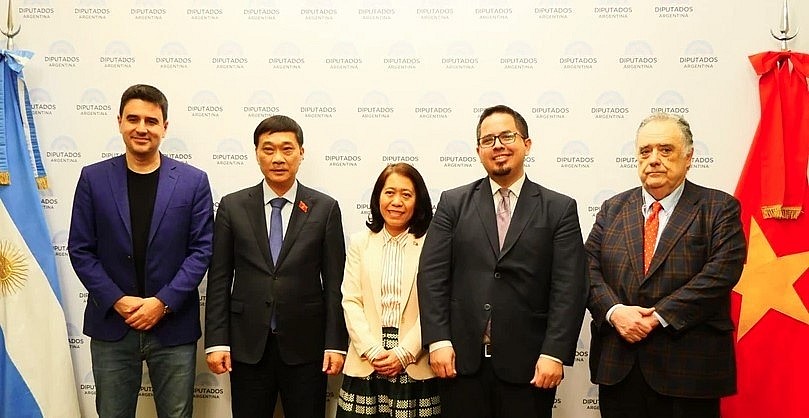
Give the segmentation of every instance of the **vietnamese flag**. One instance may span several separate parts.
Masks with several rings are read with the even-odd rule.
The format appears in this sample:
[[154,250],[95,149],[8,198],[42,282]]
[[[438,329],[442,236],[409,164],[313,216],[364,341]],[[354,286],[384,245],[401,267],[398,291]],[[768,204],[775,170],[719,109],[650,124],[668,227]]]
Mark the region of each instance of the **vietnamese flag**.
[[732,315],[737,326],[735,336],[738,376],[737,381],[738,393],[722,400],[722,418],[809,418],[809,406],[804,402],[809,384],[809,262],[809,195],[807,191],[807,161],[809,157],[809,95],[806,78],[809,71],[809,55],[783,51],[754,55],[749,58],[760,77],[761,119],[735,192],[742,205],[741,215],[748,241],[748,255],[742,276],[732,295]]

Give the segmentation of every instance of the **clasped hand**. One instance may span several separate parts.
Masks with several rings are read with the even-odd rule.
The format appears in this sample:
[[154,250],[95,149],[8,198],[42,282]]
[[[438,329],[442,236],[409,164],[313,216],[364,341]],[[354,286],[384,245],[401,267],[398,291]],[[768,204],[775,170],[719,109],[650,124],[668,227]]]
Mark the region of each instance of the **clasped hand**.
[[631,343],[636,343],[646,338],[650,332],[661,324],[654,314],[654,308],[646,308],[638,306],[620,306],[614,310],[610,317],[610,321],[622,338]]

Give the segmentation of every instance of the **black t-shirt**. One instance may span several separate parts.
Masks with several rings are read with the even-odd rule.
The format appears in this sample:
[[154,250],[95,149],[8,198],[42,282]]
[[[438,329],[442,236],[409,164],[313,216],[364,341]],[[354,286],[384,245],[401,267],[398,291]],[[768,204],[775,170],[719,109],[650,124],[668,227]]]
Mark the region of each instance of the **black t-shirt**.
[[146,252],[156,196],[159,174],[159,168],[150,173],[140,174],[127,169],[127,183],[132,233],[133,251],[132,255],[135,267],[138,289],[138,296],[145,297],[145,270]]

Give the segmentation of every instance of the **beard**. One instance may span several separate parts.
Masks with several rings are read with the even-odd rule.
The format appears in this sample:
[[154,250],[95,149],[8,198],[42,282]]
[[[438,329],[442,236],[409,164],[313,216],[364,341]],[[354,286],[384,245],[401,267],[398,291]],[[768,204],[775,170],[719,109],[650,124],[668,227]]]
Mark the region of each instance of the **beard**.
[[512,167],[508,166],[498,166],[494,168],[490,174],[490,176],[495,177],[505,176],[509,175],[512,171]]

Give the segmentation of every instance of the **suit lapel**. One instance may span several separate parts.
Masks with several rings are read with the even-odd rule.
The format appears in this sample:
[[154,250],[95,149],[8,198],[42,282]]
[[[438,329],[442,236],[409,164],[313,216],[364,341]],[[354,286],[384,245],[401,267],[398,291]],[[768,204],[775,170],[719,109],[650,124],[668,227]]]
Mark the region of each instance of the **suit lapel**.
[[652,259],[648,273],[645,277],[646,280],[659,267],[688,228],[692,222],[698,211],[695,208],[701,198],[698,192],[692,187],[690,182],[686,181],[682,194],[661,235],[656,249]]
[[638,188],[624,204],[625,206],[621,213],[621,220],[623,227],[631,264],[636,273],[635,277],[641,278],[644,276],[643,267],[643,246],[644,220],[642,212],[643,201],[642,199],[641,188]]
[[404,261],[402,274],[399,311],[400,319],[409,300],[411,291],[416,278],[417,262],[409,262],[409,260],[418,260],[421,246],[423,241],[423,236],[417,239],[411,234],[409,234],[408,239],[410,240],[405,248]]
[[269,244],[268,229],[266,223],[265,207],[262,182],[256,186],[252,187],[248,193],[248,200],[244,209],[246,218],[250,222],[256,244],[269,269],[273,271],[273,263],[270,256],[269,249]]
[[541,201],[539,186],[526,178],[524,182],[515,208],[513,212],[507,233],[504,241],[503,248],[500,252],[501,259],[513,246],[527,225],[529,220],[533,217]]
[[155,203],[151,221],[148,244],[154,239],[157,229],[170,202],[177,182],[176,163],[171,163],[161,155],[161,164],[159,173],[158,186],[155,199]]
[[493,195],[488,178],[483,178],[479,183],[475,191],[476,197],[472,198],[474,203],[493,252],[496,257],[500,251],[494,204],[493,201]]
[[309,213],[317,202],[313,200],[313,196],[309,193],[309,189],[298,182],[298,189],[296,195],[296,202],[293,202],[292,210],[289,222],[287,226],[286,233],[284,234],[282,247],[276,265],[280,265],[292,247],[308,217]]
[[108,179],[110,187],[110,191],[122,222],[129,237],[130,243],[132,238],[131,223],[127,182],[127,171],[125,159],[122,155],[111,162],[111,169],[109,173]]
[[364,262],[368,268],[367,277],[370,287],[374,305],[377,313],[381,314],[382,310],[381,303],[382,262],[384,241],[384,236],[382,232],[370,234],[366,257]]

